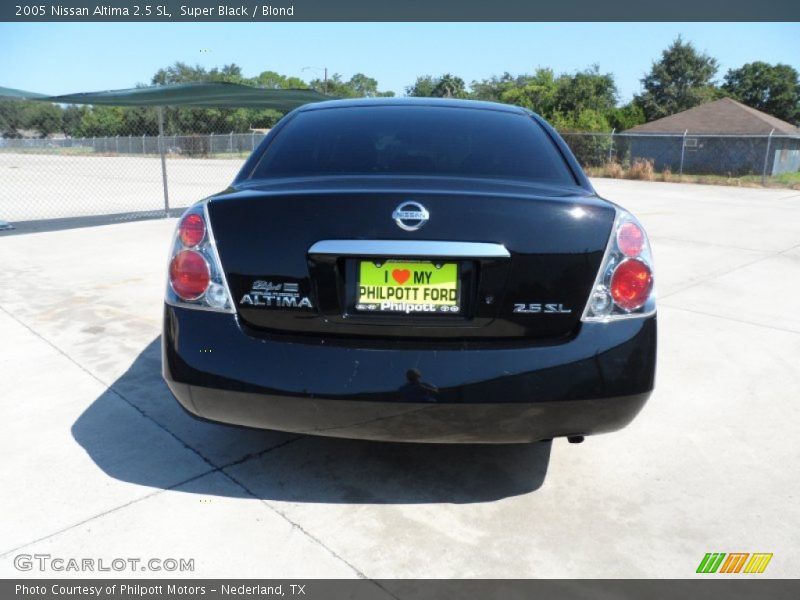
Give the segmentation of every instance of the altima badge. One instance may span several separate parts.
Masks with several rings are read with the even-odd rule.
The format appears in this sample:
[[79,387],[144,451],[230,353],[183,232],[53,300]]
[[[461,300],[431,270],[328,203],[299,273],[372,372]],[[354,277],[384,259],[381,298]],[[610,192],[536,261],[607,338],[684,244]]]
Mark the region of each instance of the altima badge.
[[300,295],[298,284],[290,282],[274,283],[270,281],[256,280],[252,285],[250,291],[244,295],[240,301],[240,305],[247,305],[260,307],[283,308],[303,308],[312,309],[313,306],[309,297]]
[[400,228],[406,231],[415,231],[421,228],[429,219],[429,213],[425,207],[418,202],[410,201],[406,201],[399,205],[392,213],[392,217]]

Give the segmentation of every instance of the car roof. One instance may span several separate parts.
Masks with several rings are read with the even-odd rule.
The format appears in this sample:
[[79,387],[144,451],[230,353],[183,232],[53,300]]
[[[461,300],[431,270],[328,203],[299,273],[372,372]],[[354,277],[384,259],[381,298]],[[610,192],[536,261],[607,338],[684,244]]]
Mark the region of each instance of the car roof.
[[448,98],[410,97],[392,98],[381,97],[383,98],[364,98],[344,99],[316,102],[299,107],[298,112],[340,108],[392,106],[417,106],[459,108],[489,110],[517,114],[531,114],[526,109],[516,106],[494,102]]

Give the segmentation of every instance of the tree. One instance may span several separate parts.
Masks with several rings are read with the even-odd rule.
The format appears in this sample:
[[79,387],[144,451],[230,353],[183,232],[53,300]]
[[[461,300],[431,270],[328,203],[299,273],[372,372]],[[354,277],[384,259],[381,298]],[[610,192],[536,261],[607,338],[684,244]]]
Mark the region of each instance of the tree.
[[245,79],[242,73],[241,67],[233,63],[223,66],[222,69],[212,69],[209,73],[210,81],[216,81],[232,83],[238,83],[240,84],[245,83]]
[[645,91],[640,95],[636,96],[635,100],[641,107],[648,121],[680,112],[719,97],[719,93],[714,84],[714,78],[718,69],[717,60],[704,53],[698,52],[691,42],[685,42],[679,36],[662,54],[660,60],[654,62],[650,72],[641,80]]
[[25,107],[26,101],[22,100],[0,99],[0,136],[7,138],[17,138],[21,136],[20,130],[25,128]]
[[62,131],[66,136],[73,137],[83,137],[83,133],[81,125],[84,114],[87,112],[88,108],[84,106],[68,105],[64,110],[62,117]]
[[308,89],[308,84],[302,80],[296,77],[287,77],[274,71],[264,71],[254,78],[252,82],[255,86],[266,89]]
[[367,76],[361,73],[357,73],[350,78],[349,85],[360,97],[375,97],[378,93],[378,83],[376,79]]
[[123,124],[121,128],[120,135],[158,135],[159,131],[158,116],[157,109],[150,107],[124,107],[122,112]]
[[406,87],[405,91],[407,96],[418,97],[432,97],[434,89],[438,80],[429,75],[418,77],[413,85]]
[[506,72],[500,77],[492,76],[491,78],[480,81],[474,81],[470,84],[472,97],[478,100],[500,102],[505,91],[515,85],[515,79],[510,73]]
[[267,129],[272,128],[282,117],[284,114],[273,109],[258,109],[250,111],[250,127],[255,128],[263,128]]
[[603,114],[610,112],[615,106],[617,97],[617,91],[613,75],[609,73],[601,74],[598,66],[594,64],[591,68],[578,72],[573,75],[563,74],[556,79],[556,97],[557,111],[566,115],[572,114],[576,115],[588,110]]
[[26,118],[28,128],[36,130],[40,137],[45,138],[52,134],[62,130],[62,109],[59,105],[48,103],[34,102],[29,105]]
[[609,73],[601,73],[596,65],[588,69],[572,74],[563,74],[556,76],[552,70],[541,68],[529,75],[521,75],[515,78],[507,73],[500,79],[496,78],[473,84],[473,89],[484,99],[496,99],[505,103],[518,105],[534,111],[550,121],[557,127],[564,130],[603,131],[610,131],[609,116],[615,109],[617,91],[613,75]]
[[210,71],[199,65],[191,66],[179,61],[172,65],[158,70],[151,80],[151,84],[158,85],[192,82],[213,82],[246,83],[240,66],[233,63],[220,68],[214,67]]
[[328,77],[327,81],[319,78],[310,81],[309,84],[311,88],[321,93],[340,98],[358,97],[357,92],[344,81],[342,75],[335,72],[332,76]]
[[321,93],[326,93],[331,96],[341,98],[374,97],[390,97],[395,95],[390,91],[378,91],[378,81],[361,73],[354,74],[349,80],[345,81],[340,73],[335,73],[326,81],[319,79],[315,79],[310,82],[310,87]]
[[548,120],[555,115],[558,104],[558,86],[554,72],[550,69],[539,68],[532,75],[522,75],[516,78],[513,82],[507,81],[501,90],[500,101],[524,107],[536,112]]
[[784,120],[794,123],[800,122],[800,80],[797,72],[793,67],[783,64],[770,65],[759,60],[728,71],[724,78],[723,89],[740,102]]
[[465,98],[470,97],[466,89],[466,85],[463,79],[448,73],[438,77],[433,77],[429,75],[418,77],[414,84],[406,88],[406,93],[408,96],[421,97],[436,97],[459,98]]
[[607,118],[611,127],[617,131],[621,131],[626,130],[646,122],[644,112],[641,106],[634,102],[631,102],[621,107],[615,107],[609,113]]
[[432,95],[436,97],[457,98],[467,98],[467,93],[465,83],[462,78],[447,73],[441,76],[434,87]]
[[63,110],[59,105],[50,103],[27,100],[9,99],[2,99],[0,103],[0,135],[9,138],[21,137],[24,130],[32,130],[41,137],[46,137],[62,130],[62,116]]
[[172,65],[158,70],[151,80],[152,85],[162,85],[207,80],[208,75],[205,69],[199,65],[192,67],[182,62],[178,61]]
[[91,137],[95,136],[100,137],[120,135],[127,135],[130,133],[124,129],[124,111],[123,107],[111,106],[94,106],[82,115],[80,129],[83,137]]

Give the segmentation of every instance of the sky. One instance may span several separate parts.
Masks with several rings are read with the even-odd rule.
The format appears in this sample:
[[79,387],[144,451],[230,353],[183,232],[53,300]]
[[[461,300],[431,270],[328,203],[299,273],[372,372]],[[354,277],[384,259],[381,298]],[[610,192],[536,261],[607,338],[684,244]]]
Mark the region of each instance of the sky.
[[157,70],[178,61],[210,67],[233,63],[240,65],[246,77],[270,70],[307,80],[322,76],[323,66],[348,78],[359,71],[378,80],[380,90],[391,90],[400,96],[418,75],[451,73],[461,77],[468,83],[507,71],[515,75],[544,67],[569,74],[598,63],[601,71],[615,74],[621,104],[640,91],[640,80],[656,58],[679,35],[720,61],[719,81],[727,70],[755,60],[787,63],[800,71],[800,23],[787,23],[1,23],[0,28],[0,86],[50,94],[60,94],[132,87],[138,83],[148,83]]

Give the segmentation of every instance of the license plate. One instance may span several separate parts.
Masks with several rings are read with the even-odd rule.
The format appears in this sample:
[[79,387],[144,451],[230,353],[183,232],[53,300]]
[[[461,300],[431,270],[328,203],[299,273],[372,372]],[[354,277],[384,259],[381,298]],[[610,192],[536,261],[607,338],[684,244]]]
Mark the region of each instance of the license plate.
[[458,263],[423,261],[361,261],[359,265],[359,277],[356,298],[356,311],[412,314],[421,313],[456,314],[460,311],[460,296],[458,270]]

